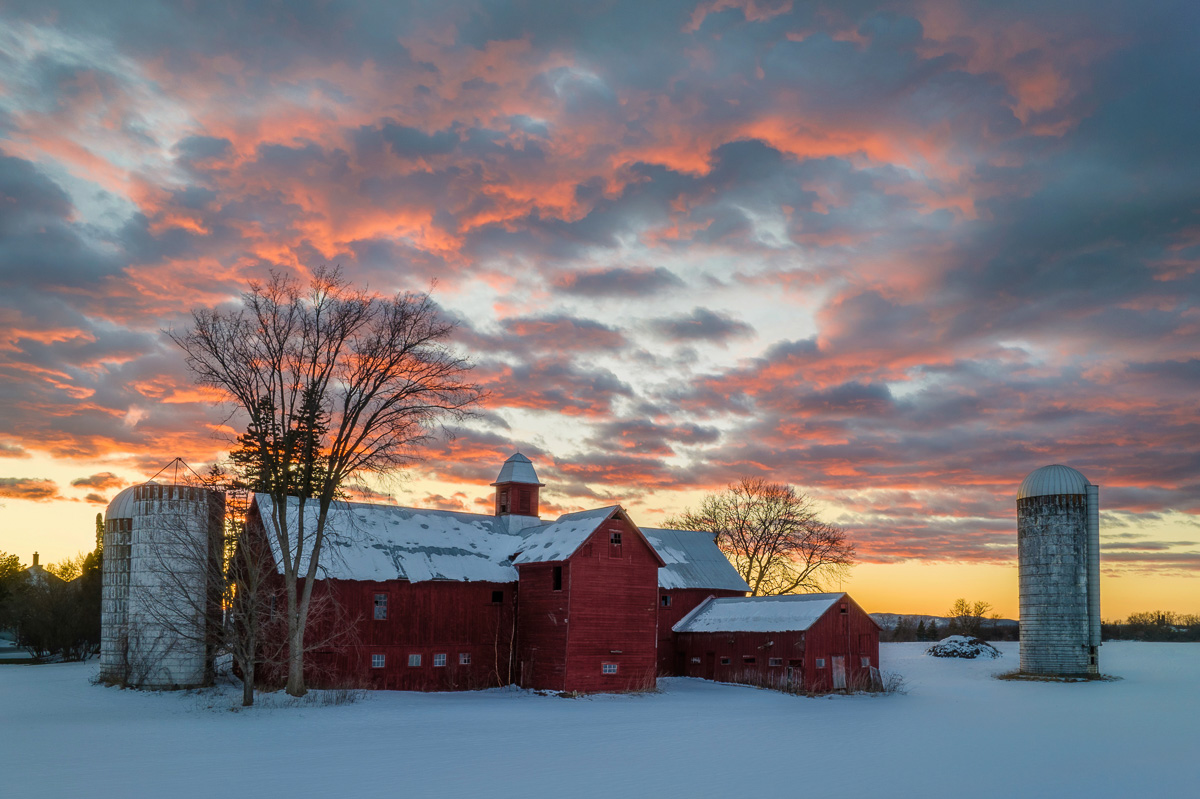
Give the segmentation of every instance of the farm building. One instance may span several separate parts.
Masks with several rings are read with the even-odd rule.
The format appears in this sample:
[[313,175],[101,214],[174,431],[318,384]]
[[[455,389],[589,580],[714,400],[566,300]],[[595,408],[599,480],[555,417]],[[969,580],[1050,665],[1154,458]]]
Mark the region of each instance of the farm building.
[[685,675],[713,680],[753,684],[798,691],[826,691],[869,686],[879,666],[879,626],[845,592],[778,596],[707,599],[674,625],[675,645]]

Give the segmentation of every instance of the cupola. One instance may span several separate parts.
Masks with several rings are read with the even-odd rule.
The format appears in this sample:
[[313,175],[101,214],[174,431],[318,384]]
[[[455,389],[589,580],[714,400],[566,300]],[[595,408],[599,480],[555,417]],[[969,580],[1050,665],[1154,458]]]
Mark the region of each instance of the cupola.
[[539,489],[545,485],[540,483],[530,459],[518,452],[509,457],[504,463],[496,480],[491,485],[495,487],[495,516],[515,515],[537,517],[539,513]]

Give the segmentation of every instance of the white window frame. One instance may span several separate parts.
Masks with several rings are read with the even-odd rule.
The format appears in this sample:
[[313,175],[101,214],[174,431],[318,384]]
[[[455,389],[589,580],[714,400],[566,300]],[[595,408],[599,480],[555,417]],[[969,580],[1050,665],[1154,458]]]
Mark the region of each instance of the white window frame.
[[433,667],[446,667],[446,659],[447,657],[445,653],[435,653],[433,656]]
[[[388,616],[389,597],[387,593],[374,593],[374,620],[387,620]],[[382,605],[380,601],[382,598]]]
[[460,665],[471,665],[471,653],[467,652],[460,652],[458,661]]
[[619,671],[619,664],[606,662],[602,664],[602,675],[616,675]]
[[815,658],[815,667],[820,669],[821,668],[825,668],[825,658]]
[[386,667],[386,655],[384,654],[373,653],[371,656],[371,667],[374,669],[381,669]]
[[422,666],[422,658],[421,654],[408,654],[408,666],[411,668],[416,668]]
[[768,658],[768,667],[781,667],[783,664],[783,658]]

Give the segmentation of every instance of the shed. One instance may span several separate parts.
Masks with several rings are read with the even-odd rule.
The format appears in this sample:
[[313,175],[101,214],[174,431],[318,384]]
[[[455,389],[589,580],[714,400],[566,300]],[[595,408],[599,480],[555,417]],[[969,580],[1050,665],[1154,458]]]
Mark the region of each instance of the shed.
[[879,627],[846,592],[762,597],[709,598],[674,626],[677,651],[685,675],[726,682],[742,683],[798,692],[819,692],[867,687],[877,675],[879,663]]

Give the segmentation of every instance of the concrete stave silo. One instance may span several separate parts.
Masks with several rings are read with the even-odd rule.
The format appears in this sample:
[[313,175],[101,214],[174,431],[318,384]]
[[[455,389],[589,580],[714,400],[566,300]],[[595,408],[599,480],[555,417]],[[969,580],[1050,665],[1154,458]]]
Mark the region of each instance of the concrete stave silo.
[[215,623],[219,624],[221,559],[223,542],[224,494],[201,487],[151,482],[126,489],[113,500],[106,515],[106,537],[102,607],[101,679],[149,688],[170,688],[202,685],[211,681]]
[[1020,610],[1020,671],[1027,674],[1056,676],[1082,676],[1099,674],[1098,651],[1100,644],[1098,490],[1082,473],[1069,467],[1057,464],[1036,469],[1022,481],[1017,497]]

